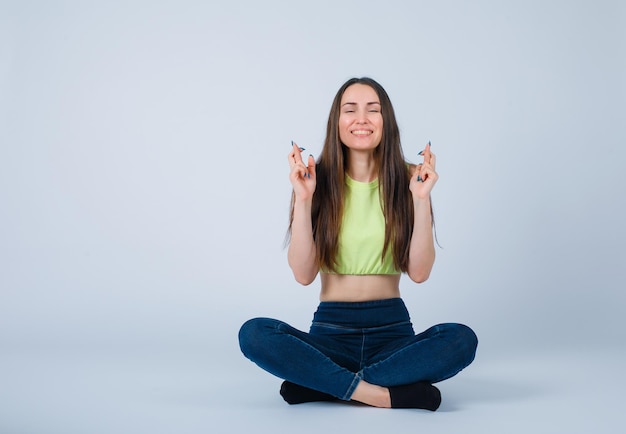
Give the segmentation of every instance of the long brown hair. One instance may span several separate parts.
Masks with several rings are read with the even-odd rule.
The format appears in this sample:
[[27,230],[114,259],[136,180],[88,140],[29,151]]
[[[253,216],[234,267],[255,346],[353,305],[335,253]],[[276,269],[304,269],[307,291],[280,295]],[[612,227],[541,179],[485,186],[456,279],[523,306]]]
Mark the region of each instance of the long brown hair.
[[[343,212],[345,174],[347,167],[347,155],[348,149],[340,140],[338,124],[339,120],[341,100],[346,89],[355,84],[364,84],[374,89],[380,100],[383,123],[383,131],[381,141],[373,153],[378,173],[381,204],[385,220],[385,239],[381,261],[391,247],[395,268],[407,272],[410,242],[413,228],[413,202],[409,187],[409,174],[400,143],[400,134],[392,104],[384,88],[373,79],[366,77],[350,79],[341,86],[334,99],[329,114],[325,141],[321,154],[316,163],[316,188],[312,201],[312,226],[319,266],[324,269],[335,272],[339,233]],[[294,196],[292,195],[289,230],[290,235],[293,219],[293,206]]]

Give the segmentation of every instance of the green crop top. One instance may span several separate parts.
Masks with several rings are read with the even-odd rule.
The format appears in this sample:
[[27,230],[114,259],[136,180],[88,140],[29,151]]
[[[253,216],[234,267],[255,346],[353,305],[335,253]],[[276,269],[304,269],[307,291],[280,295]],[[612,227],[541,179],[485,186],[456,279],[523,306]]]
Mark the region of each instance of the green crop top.
[[[379,196],[378,179],[368,183],[355,181],[346,175],[346,184],[343,217],[339,233],[336,274],[364,275],[381,274],[400,274],[400,271],[395,268],[390,246],[382,262],[381,257],[384,245],[385,223]],[[326,269],[321,272],[328,272]]]

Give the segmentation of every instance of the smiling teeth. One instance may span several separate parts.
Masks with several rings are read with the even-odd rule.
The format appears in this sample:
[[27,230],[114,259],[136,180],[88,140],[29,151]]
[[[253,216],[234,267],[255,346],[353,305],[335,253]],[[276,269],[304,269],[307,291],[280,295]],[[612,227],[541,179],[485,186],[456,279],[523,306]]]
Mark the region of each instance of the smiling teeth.
[[357,130],[352,132],[354,133],[352,134],[361,135],[369,134],[373,133],[371,131]]

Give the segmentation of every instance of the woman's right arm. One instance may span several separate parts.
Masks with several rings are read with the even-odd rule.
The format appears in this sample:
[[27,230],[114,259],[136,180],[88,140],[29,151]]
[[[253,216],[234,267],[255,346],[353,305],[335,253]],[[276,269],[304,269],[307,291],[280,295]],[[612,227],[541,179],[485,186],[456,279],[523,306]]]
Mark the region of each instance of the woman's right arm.
[[314,281],[319,270],[316,258],[316,249],[313,236],[311,212],[312,208],[312,200],[316,185],[315,162],[311,155],[308,159],[308,167],[303,163],[300,149],[295,143],[288,157],[290,168],[290,180],[292,184],[294,193],[293,208],[293,218],[291,224],[291,234],[288,252],[288,262],[297,282],[303,285],[308,285]]

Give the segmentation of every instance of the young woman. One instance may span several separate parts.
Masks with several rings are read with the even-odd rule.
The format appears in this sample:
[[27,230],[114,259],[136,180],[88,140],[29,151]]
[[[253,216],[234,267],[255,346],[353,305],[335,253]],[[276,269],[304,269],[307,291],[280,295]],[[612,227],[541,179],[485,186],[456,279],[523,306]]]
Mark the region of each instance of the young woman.
[[353,400],[376,407],[437,409],[441,400],[440,391],[432,384],[454,376],[473,361],[478,340],[472,329],[460,324],[440,324],[416,335],[399,291],[401,272],[419,284],[428,278],[435,259],[430,193],[438,178],[430,142],[421,153],[424,163],[412,166],[405,162],[393,108],[386,91],[371,78],[352,78],[340,88],[331,107],[323,151],[317,163],[311,155],[305,163],[301,155],[303,149],[294,144],[288,156],[293,189],[289,235],[288,261],[297,282],[309,286],[320,272],[321,289],[320,302],[308,334],[278,320],[263,318],[250,319],[240,328],[239,341],[243,354],[263,369],[285,380],[280,393],[289,404],[326,400]]

